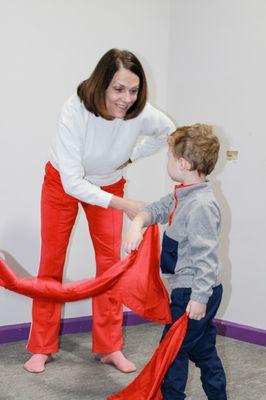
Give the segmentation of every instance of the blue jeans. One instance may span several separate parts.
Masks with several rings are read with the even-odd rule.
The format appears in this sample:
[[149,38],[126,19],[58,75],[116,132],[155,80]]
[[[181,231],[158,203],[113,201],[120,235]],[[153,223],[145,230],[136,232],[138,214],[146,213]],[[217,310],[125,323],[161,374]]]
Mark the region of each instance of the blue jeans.
[[[213,293],[207,304],[206,316],[201,321],[189,320],[188,329],[184,342],[176,358],[169,368],[166,374],[161,388],[164,400],[182,400],[186,398],[185,391],[188,375],[188,370],[189,360],[195,363],[196,366],[200,368],[202,385],[208,400],[226,400],[226,379],[223,367],[220,359],[217,354],[216,347],[216,327],[213,320],[221,301],[222,295],[222,284],[213,289]],[[172,291],[171,296],[171,304],[170,304],[173,321],[175,321],[185,312],[187,304],[190,298],[191,288],[177,288]],[[162,338],[163,338],[171,326],[171,324],[165,326]]]

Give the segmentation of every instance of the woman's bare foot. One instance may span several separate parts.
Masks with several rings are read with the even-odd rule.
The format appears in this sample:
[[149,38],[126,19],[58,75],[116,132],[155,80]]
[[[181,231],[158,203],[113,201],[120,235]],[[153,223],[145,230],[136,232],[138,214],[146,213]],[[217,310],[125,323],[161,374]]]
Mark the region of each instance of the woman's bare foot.
[[51,355],[43,354],[33,354],[32,356],[23,366],[25,370],[31,373],[40,373],[45,371],[45,364],[50,362],[54,360],[53,359]]
[[103,355],[100,359],[101,363],[111,364],[115,366],[116,368],[122,372],[127,373],[135,372],[137,368],[136,368],[135,364],[130,361],[125,357],[121,351],[118,351],[110,353]]

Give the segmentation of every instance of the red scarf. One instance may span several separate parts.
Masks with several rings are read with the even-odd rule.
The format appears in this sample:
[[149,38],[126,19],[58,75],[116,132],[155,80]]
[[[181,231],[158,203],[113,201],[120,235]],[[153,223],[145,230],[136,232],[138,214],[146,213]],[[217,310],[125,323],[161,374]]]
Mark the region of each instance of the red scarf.
[[165,336],[149,361],[140,373],[131,384],[130,384],[124,389],[118,393],[107,398],[107,400],[161,400],[162,396],[161,389],[162,381],[169,367],[174,360],[183,342],[187,330],[188,318],[186,314],[185,314],[175,322]]
[[[0,257],[0,285],[9,290],[34,298],[61,303],[80,300],[97,295],[111,288],[112,296],[142,317],[149,320],[165,324],[171,322],[171,317],[168,294],[160,277],[159,268],[160,250],[159,231],[157,225],[153,225],[146,230],[143,240],[138,250],[133,252],[96,279],[86,279],[66,284],[50,279],[28,278],[19,278]],[[181,345],[186,332],[187,324],[187,316],[183,315],[171,328],[166,335],[149,362],[136,379],[125,389],[119,393],[108,398],[108,400],[118,399],[131,400],[158,400],[162,398],[160,388],[162,380],[169,366],[173,361]]]

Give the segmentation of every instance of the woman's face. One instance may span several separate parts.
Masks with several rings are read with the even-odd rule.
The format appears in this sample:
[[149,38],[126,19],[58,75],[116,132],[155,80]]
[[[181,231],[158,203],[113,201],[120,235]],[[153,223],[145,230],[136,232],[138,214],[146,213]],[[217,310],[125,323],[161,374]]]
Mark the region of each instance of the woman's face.
[[137,99],[138,92],[139,86],[139,77],[135,74],[129,70],[122,67],[114,74],[113,78],[105,92],[105,103],[107,112],[111,117],[116,118],[124,118],[128,110],[134,103]]

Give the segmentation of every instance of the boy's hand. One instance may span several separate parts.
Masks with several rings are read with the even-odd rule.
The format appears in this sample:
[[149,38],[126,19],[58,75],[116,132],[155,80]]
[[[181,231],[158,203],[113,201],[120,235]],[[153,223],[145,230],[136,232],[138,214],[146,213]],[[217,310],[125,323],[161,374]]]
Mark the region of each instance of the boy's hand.
[[124,242],[123,245],[127,253],[129,253],[133,250],[136,250],[139,246],[142,240],[143,236],[142,232],[144,227],[149,226],[151,221],[150,222],[151,217],[149,212],[148,212],[144,210],[139,212],[132,222],[128,231]]
[[132,252],[130,251],[137,249],[139,246],[143,238],[142,231],[138,225],[133,222],[130,227],[126,235],[125,241],[124,242],[124,246],[125,250],[128,254]]
[[198,320],[198,321],[205,317],[206,313],[206,304],[194,301],[195,300],[190,300],[187,306],[186,311],[190,319]]

